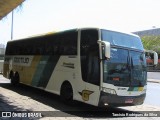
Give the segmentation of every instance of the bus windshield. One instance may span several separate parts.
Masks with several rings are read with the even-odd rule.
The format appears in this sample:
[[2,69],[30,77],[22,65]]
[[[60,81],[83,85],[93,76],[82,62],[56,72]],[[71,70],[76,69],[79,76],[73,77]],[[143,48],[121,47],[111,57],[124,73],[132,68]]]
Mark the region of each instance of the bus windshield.
[[143,46],[141,41],[140,38],[133,35],[124,34],[124,33],[115,32],[107,30],[101,30],[102,41],[103,40],[110,42],[111,45],[116,45],[124,47],[134,48],[136,49],[143,50]]
[[147,75],[146,62],[145,55],[142,43],[141,42],[140,38],[133,35],[129,35],[121,33],[109,31],[107,30],[102,30],[102,40],[110,42],[111,46],[111,55],[109,60],[105,60],[103,61],[104,71],[104,82],[112,84],[116,86],[131,86],[136,87],[141,86],[139,87],[146,85],[146,73]]
[[133,51],[119,48],[111,48],[111,56],[110,60],[104,60],[104,82],[107,83],[113,84],[116,86],[134,86],[134,87],[138,86],[142,86],[146,85],[146,76],[147,72],[146,69],[146,65],[145,54],[142,52]]

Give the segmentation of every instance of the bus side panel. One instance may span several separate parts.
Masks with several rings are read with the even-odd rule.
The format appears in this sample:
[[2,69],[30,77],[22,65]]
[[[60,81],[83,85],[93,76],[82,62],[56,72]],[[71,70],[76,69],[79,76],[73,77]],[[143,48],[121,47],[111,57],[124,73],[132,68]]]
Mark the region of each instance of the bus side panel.
[[74,57],[76,58],[70,58],[67,56],[61,56],[53,72],[47,85],[45,90],[56,94],[60,95],[61,85],[62,85],[64,81],[68,81],[71,85],[73,90],[73,99],[80,101],[85,102],[82,98],[82,95],[79,93],[82,92],[85,88],[85,82],[83,81],[82,80],[80,73],[80,62],[77,56]]
[[58,55],[51,55],[49,56],[42,56],[40,61],[38,65],[32,81],[32,86],[40,87],[42,88],[46,88],[47,85],[52,73],[53,72],[58,61],[60,56]]
[[36,87],[42,88],[44,89],[46,87],[50,77],[55,67],[55,65],[56,65],[59,58],[59,56],[55,56],[53,55],[51,56],[35,56],[30,67],[24,67],[23,72],[19,73],[22,75],[22,83]]
[[43,74],[44,69],[49,57],[47,56],[42,56],[38,64],[37,64],[35,72],[32,79],[31,85],[36,87],[37,86],[38,86],[41,76],[45,74]]
[[70,81],[70,79],[73,83],[73,74],[76,74],[76,70],[75,70],[77,66],[75,66],[76,60],[72,60],[76,58],[73,58],[69,59],[68,56],[61,56],[59,59],[59,60],[56,65],[54,70],[46,87],[46,90],[57,94],[60,94],[60,88],[64,80],[65,82],[65,80]]
[[12,65],[13,61],[13,57],[8,55],[5,55],[3,69],[3,75],[4,77],[9,79],[10,72],[12,69],[13,63]]
[[9,63],[5,63],[4,61],[3,70],[3,75],[5,78],[9,78]]
[[33,77],[37,68],[37,64],[38,65],[41,58],[41,56],[28,56],[20,55],[22,56],[15,55],[17,56],[7,56],[5,57],[4,68],[4,77],[9,78],[10,71],[13,70],[11,71],[15,72],[17,71],[20,77],[20,82],[24,84],[31,85]]
[[22,66],[22,68],[18,71],[20,74],[20,82],[28,85],[32,85],[33,80],[32,82],[34,76],[37,69],[37,67],[41,58],[41,57],[39,54],[38,56],[34,56],[30,66]]

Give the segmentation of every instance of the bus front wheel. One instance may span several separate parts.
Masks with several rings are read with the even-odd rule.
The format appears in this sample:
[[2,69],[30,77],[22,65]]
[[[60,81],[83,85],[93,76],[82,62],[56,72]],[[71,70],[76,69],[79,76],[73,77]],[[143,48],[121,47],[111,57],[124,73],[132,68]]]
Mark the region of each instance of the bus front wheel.
[[61,88],[60,95],[61,101],[66,104],[71,104],[73,101],[73,91],[71,86],[69,82],[64,82],[66,83],[63,83]]

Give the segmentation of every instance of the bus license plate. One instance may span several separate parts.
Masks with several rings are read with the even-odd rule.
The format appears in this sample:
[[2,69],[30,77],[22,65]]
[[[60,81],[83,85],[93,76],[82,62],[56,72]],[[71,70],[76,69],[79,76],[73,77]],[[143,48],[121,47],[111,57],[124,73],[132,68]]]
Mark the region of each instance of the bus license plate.
[[133,99],[127,99],[126,98],[125,103],[133,103]]

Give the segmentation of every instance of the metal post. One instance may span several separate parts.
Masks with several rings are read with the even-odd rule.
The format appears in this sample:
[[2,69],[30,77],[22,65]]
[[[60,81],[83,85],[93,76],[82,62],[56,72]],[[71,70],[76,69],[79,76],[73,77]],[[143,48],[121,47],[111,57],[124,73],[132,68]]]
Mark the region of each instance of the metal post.
[[14,20],[13,22],[14,18],[14,10],[12,11],[12,15],[11,28],[11,40],[13,40],[13,24]]

